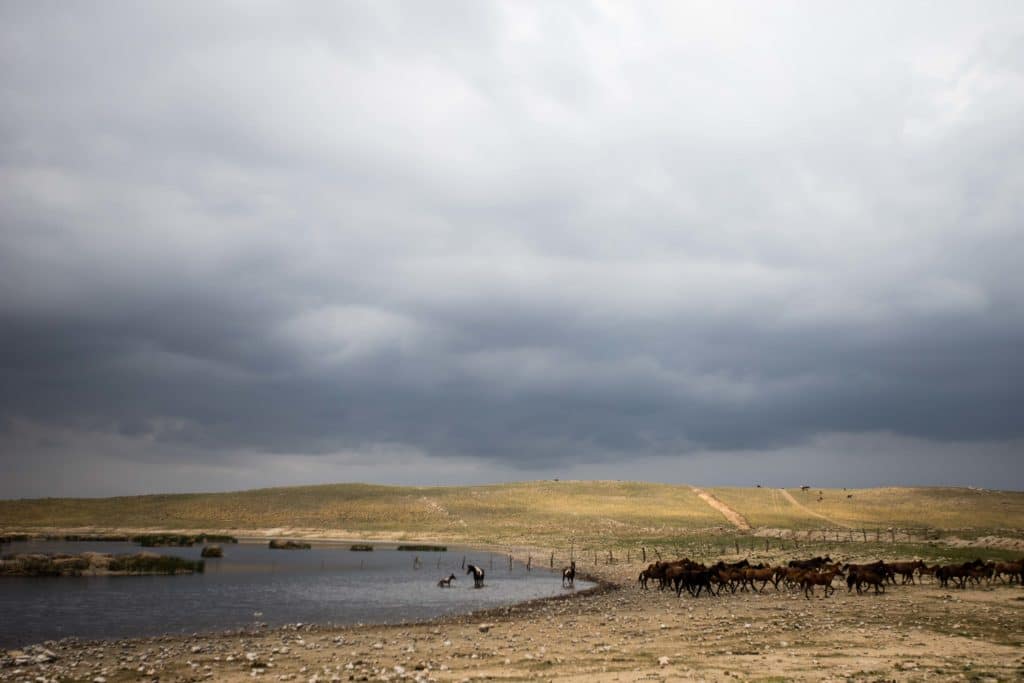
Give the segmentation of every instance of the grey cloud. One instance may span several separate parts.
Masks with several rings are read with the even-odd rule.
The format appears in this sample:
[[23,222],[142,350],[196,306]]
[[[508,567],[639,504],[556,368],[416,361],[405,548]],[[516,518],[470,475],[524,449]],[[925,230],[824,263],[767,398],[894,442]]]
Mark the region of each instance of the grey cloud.
[[[843,450],[820,435],[889,434],[895,444],[931,443],[944,453],[990,442],[993,462],[1015,459],[1024,406],[1019,266],[1024,31],[1012,6],[913,8],[776,9],[729,3],[702,11],[678,5],[599,6],[361,3],[246,8],[108,4],[82,9],[41,3],[0,9],[0,356],[3,459],[14,464],[120,437],[119,460],[238,469],[271,453],[296,462],[346,453],[348,471],[368,475],[385,451],[527,475],[555,465],[629,474],[635,462],[663,463],[742,451],[792,469],[821,449]],[[23,424],[62,435],[59,444],[13,439]],[[335,470],[308,466],[314,479]]]

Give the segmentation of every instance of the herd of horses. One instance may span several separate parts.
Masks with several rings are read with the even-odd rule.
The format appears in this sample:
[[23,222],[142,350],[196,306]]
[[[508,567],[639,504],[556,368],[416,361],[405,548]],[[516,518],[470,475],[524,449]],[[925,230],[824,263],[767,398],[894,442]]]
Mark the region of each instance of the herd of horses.
[[837,577],[844,579],[849,593],[855,589],[858,594],[873,589],[875,594],[885,592],[887,584],[895,585],[898,577],[902,584],[915,583],[930,575],[943,587],[967,588],[971,583],[978,585],[983,581],[1024,584],[1024,559],[1010,562],[986,562],[980,559],[958,564],[928,566],[923,561],[891,562],[878,561],[864,564],[840,563],[827,556],[789,561],[785,566],[753,565],[747,560],[730,563],[721,561],[710,566],[686,558],[670,562],[655,562],[641,572],[637,580],[643,589],[647,589],[649,582],[656,581],[660,589],[673,588],[678,596],[685,590],[695,598],[702,593],[718,596],[724,588],[734,594],[738,591],[763,592],[770,582],[776,590],[802,590],[807,598],[813,597],[816,586],[822,587],[825,597],[835,592],[834,582]]
[[[791,560],[785,565],[751,564],[747,559],[731,563],[720,561],[710,566],[686,558],[669,562],[656,561],[640,572],[638,582],[643,589],[648,589],[651,582],[656,582],[660,589],[673,588],[679,597],[684,589],[694,598],[702,594],[719,596],[724,589],[734,594],[738,591],[763,592],[770,582],[776,590],[802,590],[806,598],[811,598],[820,585],[825,597],[836,592],[834,584],[837,577],[845,580],[847,591],[883,593],[888,585],[916,583],[929,575],[942,586],[966,589],[970,584],[980,585],[981,581],[1024,584],[1024,558],[1007,562],[986,562],[980,559],[962,563],[929,566],[920,560],[893,562],[880,561],[859,564],[837,562],[828,556]],[[466,574],[473,576],[475,589],[484,586],[485,569],[473,564],[466,564]],[[573,587],[577,571],[574,561],[562,570],[562,586]],[[438,587],[449,588],[456,579],[455,573],[438,581]]]

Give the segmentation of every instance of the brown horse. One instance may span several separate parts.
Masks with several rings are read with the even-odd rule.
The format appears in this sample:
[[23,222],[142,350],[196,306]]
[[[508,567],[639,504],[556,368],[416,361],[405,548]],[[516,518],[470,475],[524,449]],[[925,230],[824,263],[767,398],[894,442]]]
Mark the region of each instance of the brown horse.
[[801,578],[801,586],[803,587],[806,598],[810,599],[814,592],[814,586],[819,585],[824,586],[825,596],[827,598],[830,592],[834,593],[835,589],[832,585],[835,576],[839,574],[840,570],[838,566],[832,566],[831,568],[820,572],[816,572],[806,571]]
[[438,587],[446,588],[450,588],[452,581],[456,581],[456,577],[453,573],[448,576],[450,577],[440,579],[437,583]]

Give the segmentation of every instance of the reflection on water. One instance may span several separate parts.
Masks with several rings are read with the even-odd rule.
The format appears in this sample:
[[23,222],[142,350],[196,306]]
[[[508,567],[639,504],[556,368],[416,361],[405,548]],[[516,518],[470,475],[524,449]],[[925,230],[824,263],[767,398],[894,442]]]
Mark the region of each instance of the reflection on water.
[[[371,552],[351,552],[347,546],[316,546],[311,550],[269,550],[265,544],[223,544],[224,559],[206,559],[206,572],[197,575],[34,578],[0,576],[0,646],[9,647],[70,636],[92,639],[203,632],[252,626],[261,621],[271,626],[295,622],[338,623],[394,623],[508,604],[561,593],[560,576],[542,569],[529,572],[516,562],[510,570],[507,556],[451,547],[447,552],[403,552],[381,546]],[[108,552],[117,554],[139,552],[139,547],[128,543],[29,542],[3,545],[4,554],[36,552],[55,553]],[[486,569],[486,587],[477,590],[461,568],[464,559]],[[201,545],[190,548],[165,548],[149,549],[164,554],[199,560]],[[437,588],[437,580],[453,573],[458,577],[450,589]],[[577,581],[577,590],[590,586]],[[414,559],[419,558],[419,569],[414,569]]]

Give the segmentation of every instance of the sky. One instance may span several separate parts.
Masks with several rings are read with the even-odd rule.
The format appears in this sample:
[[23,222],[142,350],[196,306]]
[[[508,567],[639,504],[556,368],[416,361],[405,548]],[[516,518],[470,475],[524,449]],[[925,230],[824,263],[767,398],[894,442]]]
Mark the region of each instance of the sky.
[[0,498],[121,495],[353,481],[399,484],[454,484],[549,478],[650,480],[705,485],[830,486],[955,485],[1024,490],[1024,13],[1019,2],[281,2],[142,3],[103,1],[92,3],[4,2],[0,12]]

